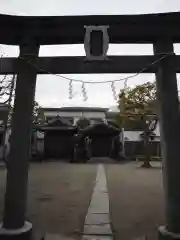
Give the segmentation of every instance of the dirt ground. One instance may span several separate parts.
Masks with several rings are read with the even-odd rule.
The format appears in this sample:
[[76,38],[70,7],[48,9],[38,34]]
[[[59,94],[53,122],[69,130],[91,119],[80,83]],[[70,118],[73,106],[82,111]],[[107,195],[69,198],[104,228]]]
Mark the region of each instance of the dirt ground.
[[[28,205],[27,219],[32,222],[35,231],[41,234],[46,233],[57,234],[66,237],[72,237],[72,239],[79,239],[84,225],[84,221],[90,201],[96,177],[96,166],[91,165],[52,163],[45,163],[41,164],[32,164],[29,173],[29,182]],[[0,198],[0,216],[2,217],[3,202],[5,175],[5,170],[0,170],[0,189],[1,193]]]
[[[113,165],[106,165],[108,188],[110,203],[110,211],[112,223],[112,227],[115,235],[115,239],[120,240],[134,240],[138,239],[155,240],[157,239],[157,232],[158,226],[164,223],[164,208],[162,183],[161,174],[161,169],[160,164],[156,163],[152,169],[143,169],[139,167],[139,164],[133,163],[127,163],[129,164]],[[148,238],[142,238],[146,236]]]
[[[73,239],[80,239],[83,228],[85,218],[91,198],[93,188],[95,183],[97,166],[96,164],[69,164],[48,162],[50,163],[31,164],[29,175],[29,182],[28,205],[27,219],[32,222],[36,232],[58,234],[65,237],[70,237]],[[156,164],[152,169],[143,169],[139,167],[137,163],[128,163],[124,164],[106,164],[105,167],[107,175],[108,188],[110,203],[110,215],[112,223],[112,228],[114,232],[116,240],[138,240],[147,235],[147,240],[156,240],[158,226],[164,223],[164,216],[163,195],[161,175],[161,170],[160,166]],[[5,171],[0,167],[0,217],[2,217],[4,189],[5,189]]]

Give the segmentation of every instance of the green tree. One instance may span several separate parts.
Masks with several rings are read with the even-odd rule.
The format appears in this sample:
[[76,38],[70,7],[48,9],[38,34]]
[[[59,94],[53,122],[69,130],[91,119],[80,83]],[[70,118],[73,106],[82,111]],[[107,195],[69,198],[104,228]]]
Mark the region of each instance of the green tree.
[[118,121],[120,121],[124,126],[122,127],[129,129],[144,129],[144,125],[145,117],[146,115],[146,120],[150,118],[151,119],[153,114],[154,115],[155,115],[157,111],[156,110],[156,86],[155,82],[148,82],[141,85],[137,85],[133,88],[128,88],[125,90],[121,90],[119,95],[118,106],[120,111],[120,115],[118,117]]
[[84,117],[83,117],[79,119],[76,124],[77,125],[79,129],[83,129],[87,128],[90,124],[90,123],[89,119],[88,119]]
[[135,129],[143,130],[144,132],[144,141],[145,157],[145,161],[143,165],[143,166],[148,167],[150,167],[149,144],[149,138],[150,134],[153,129],[149,130],[149,126],[154,119],[155,116],[157,111],[156,104],[156,86],[155,82],[148,82],[141,85],[137,85],[137,86],[133,88],[129,88],[120,91],[118,105],[120,112],[119,117],[118,115],[118,120],[121,124],[123,128],[130,130]]
[[127,114],[144,114],[142,115],[154,114],[156,110],[155,111],[156,101],[156,87],[155,82],[148,82],[141,85],[136,85],[136,87],[132,88],[128,88],[125,90],[121,90],[120,94],[119,95],[119,99],[118,104],[119,102],[119,107],[120,111],[122,110]]

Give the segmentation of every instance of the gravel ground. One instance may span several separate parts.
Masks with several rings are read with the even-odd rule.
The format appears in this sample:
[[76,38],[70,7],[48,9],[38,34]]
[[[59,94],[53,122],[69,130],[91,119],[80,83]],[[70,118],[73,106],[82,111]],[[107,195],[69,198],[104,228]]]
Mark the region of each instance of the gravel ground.
[[[157,239],[157,230],[158,226],[164,223],[164,212],[163,193],[161,175],[161,169],[160,164],[154,162],[154,168],[150,169],[143,169],[139,167],[139,164],[133,163],[127,163],[129,164],[110,165],[106,165],[106,169],[108,182],[108,187],[110,203],[110,210],[112,223],[112,227],[114,231],[115,235],[115,239],[120,240],[134,240],[138,239],[155,240]],[[148,238],[143,238],[146,236]]]
[[[34,229],[36,232],[43,233],[47,233],[59,234],[65,237],[71,237],[78,240],[83,229],[84,221],[90,201],[96,177],[96,165],[67,164],[59,163],[54,163],[32,164],[29,173],[29,182],[28,205],[27,219],[33,223]],[[1,193],[0,198],[0,217],[2,217],[5,176],[5,170],[0,170],[0,189]]]

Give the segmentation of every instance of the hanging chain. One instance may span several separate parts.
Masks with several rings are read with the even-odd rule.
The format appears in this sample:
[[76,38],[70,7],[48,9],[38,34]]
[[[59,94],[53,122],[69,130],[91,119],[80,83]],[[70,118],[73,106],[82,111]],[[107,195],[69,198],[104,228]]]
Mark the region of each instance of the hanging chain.
[[82,90],[83,100],[86,101],[87,101],[88,97],[87,96],[86,88],[85,87],[85,83],[83,81],[82,86]]

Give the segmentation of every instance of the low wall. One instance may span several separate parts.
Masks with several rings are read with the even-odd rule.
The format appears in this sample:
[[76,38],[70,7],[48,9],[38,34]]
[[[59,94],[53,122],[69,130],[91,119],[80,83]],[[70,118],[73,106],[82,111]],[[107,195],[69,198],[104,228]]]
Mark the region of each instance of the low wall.
[[[125,155],[128,157],[134,158],[138,155],[144,155],[144,142],[142,141],[125,141],[124,145],[125,147]],[[149,142],[149,147],[150,155],[152,156],[156,156],[161,157],[161,149],[160,142],[159,142],[151,141],[153,142]]]

